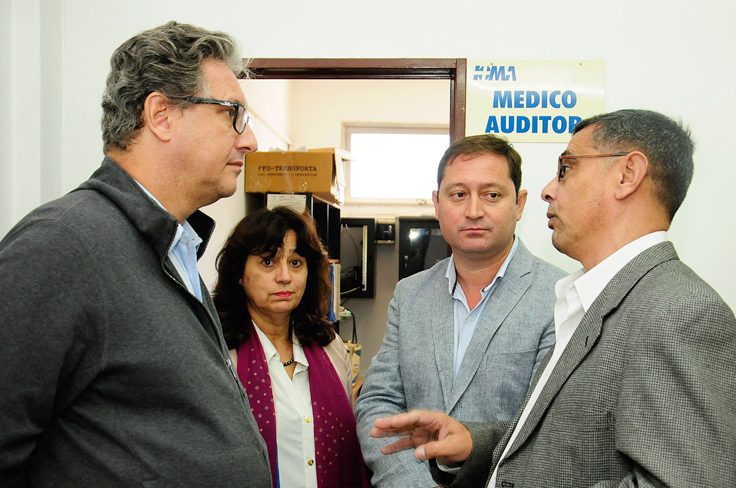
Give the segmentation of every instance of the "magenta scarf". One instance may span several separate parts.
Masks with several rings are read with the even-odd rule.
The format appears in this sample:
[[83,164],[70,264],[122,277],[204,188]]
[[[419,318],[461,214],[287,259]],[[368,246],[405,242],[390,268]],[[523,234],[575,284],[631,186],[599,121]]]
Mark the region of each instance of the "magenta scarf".
[[[315,442],[315,461],[317,465],[317,483],[319,488],[370,488],[357,437],[355,417],[349,400],[345,394],[345,390],[333,365],[323,348],[316,344],[302,346],[309,364],[308,370],[314,422]],[[276,426],[276,415],[271,382],[264,351],[252,322],[249,338],[238,347],[237,374],[247,393],[252,412],[267,446],[274,488],[278,486],[278,472]]]

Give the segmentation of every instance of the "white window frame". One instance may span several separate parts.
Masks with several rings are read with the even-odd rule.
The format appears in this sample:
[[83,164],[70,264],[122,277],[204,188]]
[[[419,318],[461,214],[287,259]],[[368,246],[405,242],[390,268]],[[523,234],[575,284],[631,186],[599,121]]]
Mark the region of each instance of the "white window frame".
[[[421,124],[350,122],[343,122],[343,147],[350,152],[351,134],[357,133],[415,134],[443,134],[448,136],[448,145],[451,139],[449,125],[445,124]],[[346,204],[367,205],[390,205],[413,206],[433,206],[430,195],[425,199],[408,198],[404,199],[372,198],[353,198],[351,194],[351,164],[361,164],[361,162],[345,161],[346,196],[345,198]],[[439,164],[439,158],[436,163]]]

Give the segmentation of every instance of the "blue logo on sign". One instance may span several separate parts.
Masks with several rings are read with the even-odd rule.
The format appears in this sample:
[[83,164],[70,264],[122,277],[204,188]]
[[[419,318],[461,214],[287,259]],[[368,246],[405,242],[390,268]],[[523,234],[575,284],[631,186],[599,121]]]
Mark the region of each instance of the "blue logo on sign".
[[475,73],[473,76],[473,81],[517,81],[515,66],[501,66],[491,65],[489,66],[475,65]]

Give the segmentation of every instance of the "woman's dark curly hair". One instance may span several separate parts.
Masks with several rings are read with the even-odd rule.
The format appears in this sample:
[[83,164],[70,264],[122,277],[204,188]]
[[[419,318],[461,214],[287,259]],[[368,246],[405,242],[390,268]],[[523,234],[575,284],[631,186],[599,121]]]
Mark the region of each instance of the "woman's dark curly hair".
[[250,315],[247,308],[247,296],[238,281],[242,278],[248,256],[269,254],[272,259],[282,246],[286,234],[290,229],[296,233],[296,252],[306,259],[308,272],[305,291],[300,302],[291,315],[291,327],[301,344],[309,345],[313,342],[324,347],[335,338],[335,332],[327,316],[331,290],[328,255],[319,237],[311,216],[306,212],[302,214],[285,207],[277,207],[271,210],[264,208],[250,213],[234,227],[216,261],[218,279],[212,296],[219,315],[228,347],[233,349],[248,338]]

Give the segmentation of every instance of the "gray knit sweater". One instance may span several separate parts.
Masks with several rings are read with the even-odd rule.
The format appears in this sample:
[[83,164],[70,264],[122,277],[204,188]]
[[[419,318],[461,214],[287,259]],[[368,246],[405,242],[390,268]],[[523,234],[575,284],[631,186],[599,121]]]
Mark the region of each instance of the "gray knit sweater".
[[[118,164],[107,157],[90,179],[73,192],[32,212],[10,231],[0,245],[0,486],[134,486],[161,487],[166,486],[271,487],[270,474],[265,446],[231,367],[214,306],[203,288],[204,305],[187,290],[165,254],[176,232],[176,220],[148,197]],[[215,223],[199,211],[188,220],[203,239],[201,255]]]

